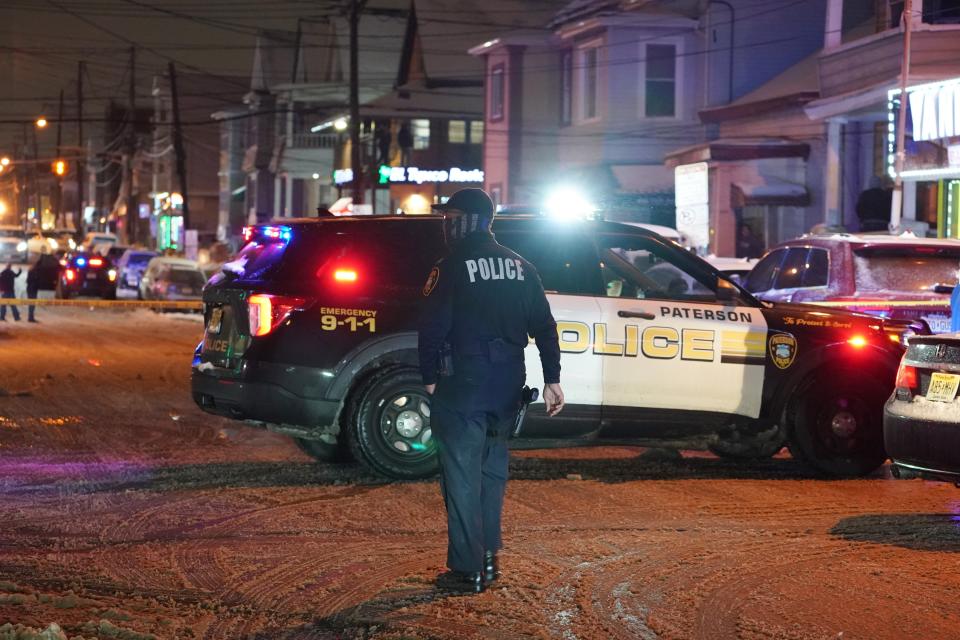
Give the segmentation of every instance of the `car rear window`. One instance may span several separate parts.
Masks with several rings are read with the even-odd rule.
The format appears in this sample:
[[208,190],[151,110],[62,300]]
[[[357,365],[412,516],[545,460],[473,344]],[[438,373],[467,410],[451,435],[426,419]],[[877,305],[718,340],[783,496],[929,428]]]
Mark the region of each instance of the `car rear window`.
[[205,283],[205,278],[199,270],[178,268],[174,267],[169,272],[167,278],[171,283],[177,284],[202,287]]
[[145,266],[156,255],[152,254],[133,254],[128,257],[127,266]]
[[957,280],[957,272],[960,265],[960,249],[919,247],[886,249],[870,248],[854,251],[855,277],[858,291],[932,291],[935,284],[955,284]]
[[254,280],[262,280],[267,278],[277,270],[288,247],[288,243],[276,241],[261,242],[257,241],[251,241],[242,247],[236,256],[222,266],[223,271],[243,279]]

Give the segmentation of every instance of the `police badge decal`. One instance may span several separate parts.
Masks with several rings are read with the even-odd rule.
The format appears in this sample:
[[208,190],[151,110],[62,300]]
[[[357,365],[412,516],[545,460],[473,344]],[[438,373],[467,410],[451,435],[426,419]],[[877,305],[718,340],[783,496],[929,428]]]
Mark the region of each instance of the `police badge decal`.
[[786,333],[777,333],[770,336],[768,343],[769,352],[773,362],[779,369],[786,369],[792,364],[796,356],[797,350],[797,343],[796,339],[792,334]]
[[438,266],[434,266],[430,273],[422,291],[423,296],[426,297],[430,295],[437,283],[440,275],[440,271]]

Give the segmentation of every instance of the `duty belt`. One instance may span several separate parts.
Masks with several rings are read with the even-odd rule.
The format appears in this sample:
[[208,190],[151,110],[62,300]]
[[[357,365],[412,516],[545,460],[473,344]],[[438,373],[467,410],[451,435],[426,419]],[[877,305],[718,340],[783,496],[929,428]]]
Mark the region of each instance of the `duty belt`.
[[453,347],[453,354],[456,358],[469,357],[485,357],[491,362],[501,362],[523,358],[524,348],[520,346],[510,343],[500,338],[485,342],[478,342],[463,344],[458,344]]

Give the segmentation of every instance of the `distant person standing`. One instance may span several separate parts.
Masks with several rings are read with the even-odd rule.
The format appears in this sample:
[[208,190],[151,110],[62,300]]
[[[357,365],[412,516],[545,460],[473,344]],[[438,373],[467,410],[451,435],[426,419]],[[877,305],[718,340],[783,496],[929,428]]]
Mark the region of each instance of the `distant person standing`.
[[[16,278],[23,272],[20,270],[14,272],[12,268],[12,262],[2,271],[0,271],[0,298],[7,299],[15,299],[15,284]],[[11,308],[14,320],[19,322],[20,316],[18,308],[11,304]],[[6,309],[7,305],[0,305],[0,321],[6,321]]]
[[754,234],[749,225],[742,223],[739,225],[736,249],[736,257],[741,258],[759,258],[763,253],[763,247],[760,241]]
[[[41,255],[28,271],[27,276],[27,299],[36,300],[40,289],[54,289],[59,268],[59,264],[55,257],[50,254],[49,248],[45,244],[41,249]],[[35,317],[35,305],[31,304],[28,308],[28,322],[34,323],[38,322]]]

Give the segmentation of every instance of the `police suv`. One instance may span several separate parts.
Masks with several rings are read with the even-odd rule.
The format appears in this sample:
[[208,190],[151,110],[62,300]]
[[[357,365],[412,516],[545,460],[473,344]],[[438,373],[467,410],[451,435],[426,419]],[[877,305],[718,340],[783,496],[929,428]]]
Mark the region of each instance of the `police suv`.
[[[721,457],[754,459],[772,456],[786,443],[798,458],[827,475],[863,475],[883,463],[882,411],[893,386],[901,350],[896,331],[875,317],[803,305],[760,302],[696,256],[647,229],[598,220],[559,221],[530,215],[499,215],[492,226],[497,239],[537,267],[558,325],[566,408],[558,417],[546,418],[542,403],[531,407],[514,448],[607,444],[708,448]],[[379,474],[395,478],[422,478],[438,471],[430,425],[430,403],[417,370],[417,321],[429,272],[444,250],[439,216],[365,217],[292,220],[245,229],[247,243],[204,290],[205,335],[195,354],[192,377],[193,399],[203,410],[293,436],[304,451],[326,462],[352,456]],[[541,387],[543,375],[534,345],[527,349],[528,385]]]

